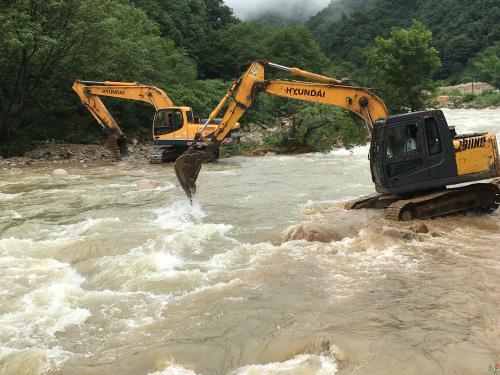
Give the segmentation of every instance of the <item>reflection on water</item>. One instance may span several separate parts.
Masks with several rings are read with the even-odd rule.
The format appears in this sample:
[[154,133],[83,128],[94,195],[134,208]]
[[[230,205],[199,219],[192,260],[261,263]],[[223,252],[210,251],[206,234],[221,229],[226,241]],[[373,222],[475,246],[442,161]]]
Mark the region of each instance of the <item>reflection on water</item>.
[[[389,222],[377,211],[340,211],[339,202],[373,191],[365,146],[350,151],[340,150],[327,154],[226,159],[202,169],[196,201],[191,207],[176,182],[172,166],[140,166],[128,164],[84,166],[66,165],[71,178],[53,179],[51,165],[0,170],[0,295],[0,374],[64,373],[68,374],[411,374],[488,373],[488,365],[500,360],[500,214],[448,218],[425,221],[431,233],[409,235],[408,224]],[[448,110],[447,119],[461,131],[500,130],[500,111]],[[327,242],[292,241],[294,231],[305,226],[329,233]],[[166,181],[165,188],[138,191],[135,182],[145,177]]]

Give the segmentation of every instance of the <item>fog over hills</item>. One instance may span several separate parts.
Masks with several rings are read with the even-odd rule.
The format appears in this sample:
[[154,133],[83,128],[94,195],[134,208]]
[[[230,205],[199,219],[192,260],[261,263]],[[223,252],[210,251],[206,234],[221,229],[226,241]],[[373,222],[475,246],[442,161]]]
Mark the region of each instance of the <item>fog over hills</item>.
[[225,0],[225,3],[233,9],[236,16],[244,20],[267,19],[274,16],[282,20],[303,22],[313,15],[327,6],[331,0],[310,0],[306,1],[300,0],[256,0],[252,1],[244,0]]

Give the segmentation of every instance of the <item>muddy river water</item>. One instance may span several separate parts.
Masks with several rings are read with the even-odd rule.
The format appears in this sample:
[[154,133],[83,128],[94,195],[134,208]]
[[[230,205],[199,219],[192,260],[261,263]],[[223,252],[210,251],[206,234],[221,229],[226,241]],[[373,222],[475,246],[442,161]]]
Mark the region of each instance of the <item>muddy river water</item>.
[[[191,207],[177,183],[171,165],[150,166],[124,163],[104,165],[63,165],[71,175],[61,180],[50,176],[56,166],[48,164],[0,170],[0,374],[200,374],[490,374],[500,361],[500,212],[484,216],[471,215],[425,221],[431,233],[417,235],[406,231],[410,224],[390,223],[378,211],[344,211],[338,208],[342,200],[373,192],[365,146],[350,151],[338,150],[331,153],[250,158],[234,157],[204,167],[199,179],[199,193]],[[447,120],[461,132],[492,130],[500,136],[500,110],[446,110]],[[303,225],[317,226],[330,232],[331,241],[324,243],[289,239]],[[135,183],[144,177],[164,181],[165,187],[140,191]]]

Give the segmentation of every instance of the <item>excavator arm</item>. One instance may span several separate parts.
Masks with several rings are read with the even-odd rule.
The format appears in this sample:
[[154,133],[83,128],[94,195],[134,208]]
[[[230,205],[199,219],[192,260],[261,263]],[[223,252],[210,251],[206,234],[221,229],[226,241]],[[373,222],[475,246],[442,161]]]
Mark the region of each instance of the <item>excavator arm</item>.
[[[318,103],[328,104],[346,109],[361,117],[371,133],[374,122],[390,115],[383,101],[369,90],[360,87],[345,85],[343,81],[294,68],[290,68],[263,61],[255,61],[240,78],[233,83],[221,101],[210,115],[208,121],[216,117],[225,105],[229,102],[225,113],[218,127],[211,135],[210,139],[204,139],[198,134],[190,148],[176,160],[175,167],[176,174],[181,185],[189,198],[196,192],[196,181],[203,162],[214,158],[220,144],[244,113],[253,106],[261,92],[272,95]],[[265,79],[265,71],[267,67],[288,71],[292,75],[312,80],[317,82],[294,81]]]
[[78,80],[73,83],[73,89],[78,95],[85,106],[103,129],[108,138],[108,143],[115,154],[119,158],[127,155],[127,148],[124,134],[100,98],[102,96],[112,97],[145,102],[151,104],[157,110],[161,108],[174,107],[173,103],[164,91],[156,87],[144,85],[134,82],[130,83],[126,82],[115,82],[107,81],[103,82],[89,81],[80,81]]

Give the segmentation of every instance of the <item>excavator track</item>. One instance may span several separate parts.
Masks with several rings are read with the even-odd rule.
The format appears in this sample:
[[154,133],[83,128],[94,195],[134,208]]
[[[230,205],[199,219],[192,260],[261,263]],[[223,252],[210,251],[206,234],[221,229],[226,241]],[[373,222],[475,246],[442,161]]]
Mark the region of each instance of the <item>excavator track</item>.
[[414,219],[423,219],[444,216],[457,213],[463,213],[471,211],[492,212],[498,208],[500,201],[500,190],[498,185],[494,183],[479,183],[456,188],[448,189],[428,194],[423,195],[409,199],[399,200],[388,206],[385,211],[385,217],[389,219],[407,221]]
[[422,219],[438,217],[458,213],[472,211],[492,212],[497,209],[500,204],[500,180],[496,179],[490,183],[479,183],[456,188],[445,189],[411,197],[402,198],[395,195],[391,195],[375,194],[361,197],[349,202],[344,205],[344,209],[361,209],[365,208],[376,209],[385,209],[385,218],[398,221],[406,221],[414,219]]
[[174,161],[178,157],[180,153],[175,147],[171,146],[164,146],[162,147],[156,147],[150,152],[149,156],[149,160],[150,164],[161,164],[170,161]]
[[383,209],[387,207],[392,203],[400,199],[401,198],[395,195],[374,194],[362,196],[347,202],[344,205],[344,209],[351,210],[361,209],[366,208],[377,209]]

